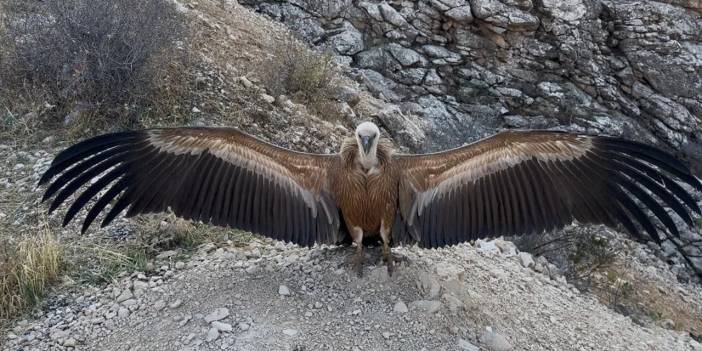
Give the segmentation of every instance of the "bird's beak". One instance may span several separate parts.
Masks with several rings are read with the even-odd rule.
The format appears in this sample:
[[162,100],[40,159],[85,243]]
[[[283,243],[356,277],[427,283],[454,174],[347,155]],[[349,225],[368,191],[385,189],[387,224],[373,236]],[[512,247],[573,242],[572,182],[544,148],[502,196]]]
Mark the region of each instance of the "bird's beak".
[[373,143],[374,137],[375,136],[361,136],[360,138],[364,154],[368,155],[371,149]]

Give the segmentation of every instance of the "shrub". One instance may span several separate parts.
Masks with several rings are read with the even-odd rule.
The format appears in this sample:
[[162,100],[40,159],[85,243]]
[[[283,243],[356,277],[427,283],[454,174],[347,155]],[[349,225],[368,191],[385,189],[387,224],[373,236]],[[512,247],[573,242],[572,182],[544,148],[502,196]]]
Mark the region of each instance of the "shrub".
[[615,251],[610,245],[608,240],[604,237],[594,234],[580,237],[575,243],[575,247],[569,256],[569,260],[572,265],[569,274],[571,279],[581,279],[588,278],[592,273],[608,267],[615,261]]
[[171,61],[178,61],[180,56],[177,44],[186,38],[184,20],[170,0],[48,0],[30,7],[23,1],[14,0],[5,5],[5,16],[0,34],[0,43],[4,49],[0,53],[0,65],[10,68],[0,71],[0,108],[6,111],[16,111],[26,108],[47,117],[51,122],[62,123],[66,119],[76,119],[86,115],[102,117],[107,124],[132,124],[157,103],[151,98],[158,95],[155,90],[163,88],[161,82],[172,66]]
[[292,38],[287,38],[283,44],[271,48],[272,53],[266,63],[262,65],[259,74],[268,91],[275,96],[282,95],[287,95],[297,102],[307,105],[315,113],[326,119],[339,119],[341,113],[335,107],[335,102],[332,95],[333,89],[338,80],[332,53],[317,53],[310,50],[305,46]]

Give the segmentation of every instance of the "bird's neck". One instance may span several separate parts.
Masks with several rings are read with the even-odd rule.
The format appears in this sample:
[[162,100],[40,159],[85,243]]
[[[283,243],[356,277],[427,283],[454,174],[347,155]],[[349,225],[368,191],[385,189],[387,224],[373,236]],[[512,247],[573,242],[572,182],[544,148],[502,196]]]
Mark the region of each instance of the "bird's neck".
[[355,138],[351,137],[343,141],[340,154],[348,167],[356,167],[359,165],[367,171],[375,167],[382,167],[387,165],[391,158],[393,151],[393,147],[389,140],[381,138],[376,146],[369,155],[364,155],[358,146]]
[[363,152],[359,147],[358,151],[357,159],[360,165],[367,171],[378,166],[378,162],[377,151],[374,147],[369,154],[364,154]]

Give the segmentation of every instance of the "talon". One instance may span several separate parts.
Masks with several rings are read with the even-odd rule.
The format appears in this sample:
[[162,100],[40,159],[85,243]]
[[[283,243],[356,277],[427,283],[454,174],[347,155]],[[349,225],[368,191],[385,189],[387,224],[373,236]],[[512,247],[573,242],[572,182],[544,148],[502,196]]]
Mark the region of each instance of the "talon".
[[359,278],[363,276],[363,260],[364,256],[362,252],[362,251],[359,250],[353,258],[352,261],[352,268],[356,273]]
[[386,263],[388,274],[391,278],[393,274],[395,269],[394,259],[390,255],[389,259],[390,260],[386,259]]
[[385,242],[383,246],[383,260],[385,261],[387,268],[389,277],[390,276],[392,276],[395,267],[394,263],[395,263],[391,250],[387,242]]

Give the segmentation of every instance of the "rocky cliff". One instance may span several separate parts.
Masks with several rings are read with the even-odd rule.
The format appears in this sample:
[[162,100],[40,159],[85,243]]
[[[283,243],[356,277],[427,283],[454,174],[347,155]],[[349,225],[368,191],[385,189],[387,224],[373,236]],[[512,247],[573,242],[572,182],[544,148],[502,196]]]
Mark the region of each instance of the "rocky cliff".
[[457,146],[504,128],[557,128],[575,131],[623,136],[656,144],[675,152],[692,164],[697,174],[702,174],[702,98],[698,93],[702,85],[702,1],[692,0],[647,1],[551,0],[493,0],[319,1],[315,0],[271,1],[244,0],[245,4],[286,24],[307,41],[321,49],[333,50],[351,75],[375,95],[392,103],[393,107],[376,116],[399,142],[415,150],[427,151]]

